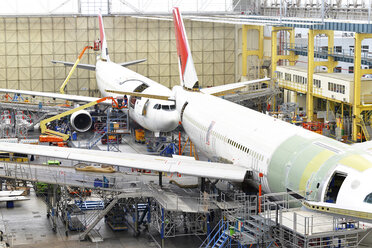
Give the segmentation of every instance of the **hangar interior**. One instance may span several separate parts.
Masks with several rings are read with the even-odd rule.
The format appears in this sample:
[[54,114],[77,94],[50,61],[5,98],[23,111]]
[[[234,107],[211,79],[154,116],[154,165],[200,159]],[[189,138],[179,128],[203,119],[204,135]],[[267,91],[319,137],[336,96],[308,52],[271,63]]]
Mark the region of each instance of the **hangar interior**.
[[[364,41],[371,38],[372,26],[369,21],[371,5],[359,0],[352,4],[339,2],[228,0],[198,1],[152,0],[39,0],[31,4],[25,0],[4,0],[4,8],[0,8],[0,208],[0,247],[257,247],[372,247],[372,228],[371,195],[363,196],[362,207],[348,208],[338,203],[344,198],[346,186],[364,194],[370,166],[368,145],[362,145],[372,137],[372,105],[366,100],[372,93],[368,74],[372,76],[369,43]],[[114,95],[101,92],[97,82],[107,76],[111,81],[119,68],[98,76],[99,62],[109,62],[104,56],[104,44],[97,15],[100,11],[102,16],[110,60],[117,63],[147,59],[124,67],[137,73],[134,79],[121,75],[119,84],[131,81],[133,88],[118,87],[110,89]],[[179,62],[183,69],[182,52],[177,52],[177,44],[172,9],[180,6],[198,80],[193,87],[186,86],[187,76],[179,74]],[[209,95],[209,102],[201,100],[198,107],[187,101],[180,105],[173,88],[181,83],[188,94]],[[295,134],[271,151],[281,133]],[[353,45],[337,45],[345,33],[353,39]],[[262,129],[270,133],[278,126],[282,128],[268,138],[255,132]],[[153,90],[153,84],[137,74],[142,75],[169,89]],[[173,113],[172,128],[159,128]],[[353,66],[353,73],[338,73],[342,66]],[[52,60],[70,62],[69,66],[53,64]],[[360,173],[361,177],[351,182],[351,176]],[[60,93],[63,82],[67,83],[64,93]],[[230,123],[219,130],[220,122]],[[227,101],[237,104],[225,107]],[[283,121],[292,125],[274,124]],[[157,111],[164,115],[151,115]]]
[[[1,30],[2,34],[1,39],[1,87],[50,92],[56,92],[64,81],[70,69],[53,65],[50,60],[74,61],[85,46],[92,45],[99,36],[98,24],[96,16],[33,16],[29,17],[1,17]],[[110,58],[117,63],[146,58],[146,62],[131,66],[130,68],[170,88],[178,84],[179,80],[175,41],[173,33],[174,27],[171,21],[154,20],[125,16],[106,16],[105,21],[105,27],[108,43]],[[190,44],[199,78],[204,87],[224,84],[226,82],[235,82],[235,49],[235,25],[200,22],[184,21],[189,33]],[[77,70],[67,87],[67,93],[81,95],[98,96],[94,72]],[[96,56],[92,50],[83,56],[82,63],[95,64]]]

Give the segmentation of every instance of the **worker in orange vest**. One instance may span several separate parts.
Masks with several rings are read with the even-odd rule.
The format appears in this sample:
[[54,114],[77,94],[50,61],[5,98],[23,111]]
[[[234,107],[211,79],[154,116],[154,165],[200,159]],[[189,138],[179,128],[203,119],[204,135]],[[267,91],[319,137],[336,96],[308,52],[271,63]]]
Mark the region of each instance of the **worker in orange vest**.
[[358,132],[357,137],[357,142],[361,142],[361,134],[362,133]]

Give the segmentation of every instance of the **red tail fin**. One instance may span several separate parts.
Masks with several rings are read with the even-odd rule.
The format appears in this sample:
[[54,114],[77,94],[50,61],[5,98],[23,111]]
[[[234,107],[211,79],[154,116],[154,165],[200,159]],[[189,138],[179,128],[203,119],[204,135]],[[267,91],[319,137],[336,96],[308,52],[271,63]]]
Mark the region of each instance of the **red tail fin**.
[[100,33],[101,49],[101,58],[105,60],[109,61],[109,58],[107,44],[104,30],[103,19],[101,13],[98,14],[99,24]]
[[175,32],[177,46],[177,50],[180,74],[181,81],[181,85],[185,87],[190,89],[198,87],[198,78],[195,69],[193,61],[184,26],[183,20],[178,8],[176,6],[173,10],[173,16],[174,20]]

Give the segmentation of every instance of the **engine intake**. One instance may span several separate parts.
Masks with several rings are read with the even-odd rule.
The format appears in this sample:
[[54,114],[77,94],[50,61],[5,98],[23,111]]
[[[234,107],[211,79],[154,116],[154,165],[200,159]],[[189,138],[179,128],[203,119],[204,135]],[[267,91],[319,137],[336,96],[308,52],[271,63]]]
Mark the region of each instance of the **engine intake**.
[[84,110],[79,110],[81,111],[76,112],[71,115],[70,120],[71,125],[73,128],[74,129],[79,132],[85,132],[89,130],[91,128],[92,124],[92,118],[89,112],[88,112]]

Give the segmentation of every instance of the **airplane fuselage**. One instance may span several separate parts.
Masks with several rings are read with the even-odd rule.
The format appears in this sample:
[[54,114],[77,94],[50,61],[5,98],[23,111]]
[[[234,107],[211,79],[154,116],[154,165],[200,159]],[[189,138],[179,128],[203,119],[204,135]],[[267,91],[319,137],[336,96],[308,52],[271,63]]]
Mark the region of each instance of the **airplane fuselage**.
[[[288,190],[298,192],[310,201],[332,203],[343,208],[367,212],[372,212],[372,205],[368,198],[369,193],[372,201],[372,156],[364,152],[357,150],[351,146],[334,140],[244,107],[211,95],[187,91],[180,86],[176,86],[173,90],[176,97],[177,109],[180,114],[182,125],[192,141],[198,148],[210,158],[216,161],[230,162],[236,165],[244,166],[253,171],[254,180],[256,184],[260,181],[265,192],[283,192]],[[261,172],[263,177],[259,178]]]
[[[97,59],[96,70],[96,77],[98,88],[103,96],[118,96],[117,94],[109,93],[105,91],[107,89],[128,92],[134,92],[163,95],[170,95],[172,91],[168,88],[154,81],[131,70],[114,63]],[[175,110],[175,103],[172,101],[168,101],[155,99],[132,97],[128,96],[128,101],[129,113],[130,117],[143,127],[154,132],[168,132],[174,130],[178,125],[179,120],[177,112]]]

